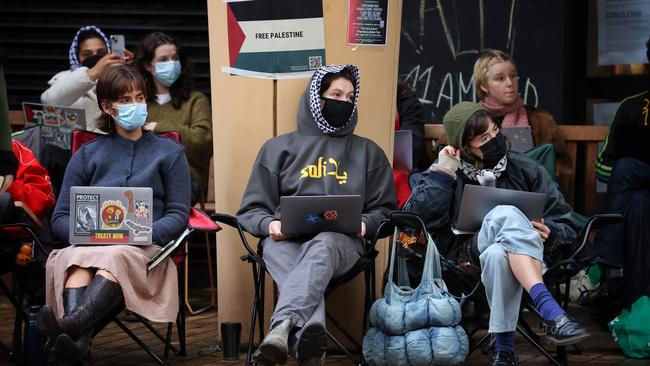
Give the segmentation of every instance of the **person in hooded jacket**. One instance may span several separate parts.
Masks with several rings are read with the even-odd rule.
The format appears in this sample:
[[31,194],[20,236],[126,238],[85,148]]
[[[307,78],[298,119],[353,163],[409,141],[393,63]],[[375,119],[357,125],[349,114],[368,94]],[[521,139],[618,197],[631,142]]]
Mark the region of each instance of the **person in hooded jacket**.
[[[373,237],[381,221],[395,208],[396,200],[390,164],[382,149],[371,140],[353,134],[358,119],[359,73],[355,65],[331,65],[321,67],[314,73],[299,103],[297,118],[297,131],[270,139],[260,148],[237,217],[246,231],[263,239],[263,256],[266,266],[281,292],[271,320],[271,329],[254,355],[258,363],[265,364],[284,364],[289,353],[296,357],[300,365],[318,365],[322,363],[326,345],[324,292],[330,280],[343,274],[352,267],[363,252],[364,237]],[[362,224],[356,236],[333,232],[323,232],[311,236],[289,237],[283,233],[280,220],[280,197],[294,195],[361,195],[363,199]],[[338,174],[322,176],[314,173],[318,164],[327,164],[328,171],[338,169]]]
[[[544,245],[559,240],[573,240],[579,225],[573,220],[572,211],[545,168],[531,158],[508,150],[506,142],[493,115],[478,103],[462,102],[450,109],[442,120],[449,144],[440,153],[438,159],[422,177],[414,189],[405,209],[419,215],[425,223],[441,253],[449,259],[468,267],[480,267],[481,275],[490,308],[489,331],[496,336],[496,348],[489,365],[517,365],[518,361],[514,354],[514,332],[517,324],[523,288],[528,293],[544,320],[546,336],[552,342],[562,345],[578,342],[588,336],[585,328],[568,316],[551,295],[542,280]],[[468,184],[490,186],[507,189],[542,193],[548,196],[541,221],[530,221],[517,207],[505,205],[496,207],[487,214],[478,233],[471,235],[454,235],[451,228],[458,216],[464,188]]]
[[84,109],[86,119],[86,130],[101,133],[96,124],[96,119],[100,117],[101,111],[98,107],[95,86],[99,75],[108,68],[129,64],[133,61],[133,53],[125,49],[123,59],[111,52],[110,42],[100,28],[93,25],[88,25],[80,28],[75,35],[69,50],[69,69],[58,73],[48,81],[49,87],[41,96],[41,102],[48,105],[65,106]]

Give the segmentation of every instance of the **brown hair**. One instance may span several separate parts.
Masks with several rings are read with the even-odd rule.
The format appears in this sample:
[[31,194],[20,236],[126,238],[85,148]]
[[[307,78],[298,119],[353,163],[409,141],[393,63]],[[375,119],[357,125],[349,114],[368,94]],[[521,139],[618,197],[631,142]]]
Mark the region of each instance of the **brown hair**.
[[356,93],[356,81],[354,76],[352,72],[348,69],[344,69],[336,73],[329,73],[323,76],[321,81],[321,85],[319,94],[322,98],[322,96],[329,88],[332,82],[337,79],[343,78],[351,82]]
[[483,169],[483,162],[472,153],[469,143],[473,138],[486,132],[489,126],[489,121],[491,120],[498,125],[498,124],[493,113],[485,109],[481,109],[472,114],[466,122],[462,137],[461,158],[469,163],[473,163],[477,169]]
[[480,86],[486,86],[488,77],[487,76],[490,67],[498,63],[508,62],[512,63],[516,71],[517,69],[515,64],[509,54],[499,50],[488,50],[483,52],[475,62],[474,67],[474,75],[476,92],[478,93],[479,97],[483,98],[486,94],[481,90]]
[[126,92],[133,90],[141,90],[146,95],[145,83],[139,72],[130,66],[119,66],[106,69],[99,77],[96,86],[97,103],[101,112],[100,116],[96,121],[97,128],[104,132],[112,133],[116,132],[113,126],[113,117],[103,111],[103,105],[109,104],[117,100]]
[[193,89],[191,65],[186,57],[181,44],[177,39],[161,32],[155,32],[146,36],[140,43],[135,63],[140,72],[145,79],[148,97],[147,101],[154,102],[156,94],[156,88],[153,74],[147,70],[145,66],[151,63],[155,56],[156,49],[160,46],[169,44],[176,47],[176,53],[181,66],[181,73],[176,81],[169,87],[171,100],[173,107],[178,109],[184,101],[188,100]]

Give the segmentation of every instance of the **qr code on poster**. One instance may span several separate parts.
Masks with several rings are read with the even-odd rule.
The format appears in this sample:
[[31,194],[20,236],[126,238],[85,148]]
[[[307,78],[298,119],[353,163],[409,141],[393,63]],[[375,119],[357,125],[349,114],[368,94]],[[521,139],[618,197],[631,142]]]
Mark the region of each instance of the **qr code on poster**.
[[322,66],[322,56],[310,56],[309,59],[309,69],[312,70],[317,69]]

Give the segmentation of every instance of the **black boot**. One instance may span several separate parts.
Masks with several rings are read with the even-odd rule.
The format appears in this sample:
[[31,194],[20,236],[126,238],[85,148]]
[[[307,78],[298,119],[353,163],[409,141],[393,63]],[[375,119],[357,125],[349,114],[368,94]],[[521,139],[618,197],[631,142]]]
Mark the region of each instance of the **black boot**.
[[[66,334],[62,334],[56,339],[54,347],[56,360],[61,363],[76,365],[83,365],[85,360],[90,362],[91,358],[89,346],[94,328],[90,327],[74,340]],[[86,287],[81,288],[74,288],[64,289],[63,294],[63,302],[66,315],[71,314],[79,305],[84,291]]]
[[65,333],[73,339],[80,336],[85,330],[90,329],[115,306],[121,303],[123,299],[121,288],[118,283],[109,280],[99,275],[96,275],[86,289],[81,297],[78,305],[71,314],[57,321],[50,307],[46,305],[42,307],[38,317],[39,330],[52,339],[58,338],[61,334]]
[[[81,296],[87,287],[85,285],[84,287],[72,288],[64,288],[63,293],[63,298],[64,316],[69,316],[79,303]],[[48,358],[52,355],[52,349],[57,339],[48,337],[45,345],[44,349]],[[39,317],[39,327],[41,322]],[[51,309],[48,308],[48,309],[51,314]]]

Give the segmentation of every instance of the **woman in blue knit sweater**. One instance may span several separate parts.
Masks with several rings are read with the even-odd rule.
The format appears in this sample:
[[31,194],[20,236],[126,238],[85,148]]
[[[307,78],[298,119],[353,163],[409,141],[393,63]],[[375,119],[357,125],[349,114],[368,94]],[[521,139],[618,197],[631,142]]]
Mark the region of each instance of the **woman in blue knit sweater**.
[[151,187],[153,191],[153,246],[112,245],[108,246],[73,246],[53,251],[48,260],[46,269],[47,303],[39,314],[39,329],[48,336],[47,347],[53,347],[53,355],[58,361],[81,363],[87,354],[94,324],[123,301],[128,309],[153,321],[168,322],[176,318],[178,311],[178,294],[177,273],[174,264],[170,259],[147,274],[146,263],[159,247],[174,238],[186,227],[190,202],[190,179],[188,162],[183,147],[173,140],[158,136],[142,129],[147,113],[144,81],[138,72],[128,66],[110,68],[100,78],[96,87],[98,103],[102,113],[97,122],[99,127],[108,134],[85,145],[74,154],[67,167],[61,192],[52,217],[53,235],[64,241],[68,241],[70,216],[69,197],[71,186],[100,186]]

